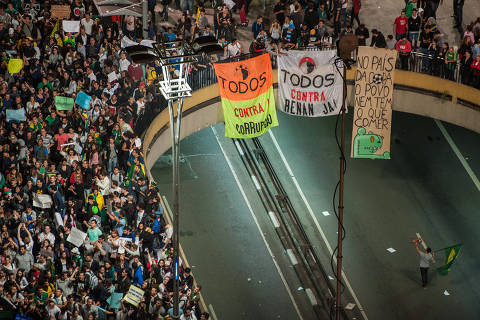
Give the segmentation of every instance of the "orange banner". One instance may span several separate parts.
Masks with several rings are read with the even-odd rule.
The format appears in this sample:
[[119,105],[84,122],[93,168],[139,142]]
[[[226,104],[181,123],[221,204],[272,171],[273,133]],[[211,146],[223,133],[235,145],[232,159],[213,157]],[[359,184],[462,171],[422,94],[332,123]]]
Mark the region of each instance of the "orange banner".
[[249,100],[267,92],[273,83],[273,78],[270,58],[268,53],[243,61],[227,63],[219,63],[214,65],[215,71],[217,75],[218,79],[221,97],[233,101]]

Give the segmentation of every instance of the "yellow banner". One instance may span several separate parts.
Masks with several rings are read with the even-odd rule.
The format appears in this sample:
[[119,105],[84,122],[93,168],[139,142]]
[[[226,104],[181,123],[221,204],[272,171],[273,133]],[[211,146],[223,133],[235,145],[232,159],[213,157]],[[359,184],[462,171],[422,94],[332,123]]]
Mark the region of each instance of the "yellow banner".
[[259,136],[278,124],[274,100],[272,71],[269,54],[265,54],[250,59],[237,62],[215,64],[214,67],[218,78],[221,98],[225,122],[225,136],[231,138],[251,138]]

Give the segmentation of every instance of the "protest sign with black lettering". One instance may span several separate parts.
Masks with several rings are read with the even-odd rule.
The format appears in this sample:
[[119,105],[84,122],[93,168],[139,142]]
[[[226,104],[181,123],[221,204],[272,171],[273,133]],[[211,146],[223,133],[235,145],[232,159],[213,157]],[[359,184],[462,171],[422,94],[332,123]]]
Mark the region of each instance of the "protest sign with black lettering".
[[390,159],[390,142],[392,113],[393,91],[394,74],[397,52],[393,50],[362,46],[358,48],[357,64],[357,68],[355,72],[355,87],[354,85],[355,97],[353,123],[351,157],[356,158],[385,159]]
[[278,56],[278,93],[280,108],[283,112],[293,115],[309,117],[318,117],[338,114],[342,104],[342,99],[343,85],[341,73],[344,70],[340,63],[338,71],[335,65],[335,61],[337,57],[336,50],[318,51],[301,51],[291,50],[286,54]]

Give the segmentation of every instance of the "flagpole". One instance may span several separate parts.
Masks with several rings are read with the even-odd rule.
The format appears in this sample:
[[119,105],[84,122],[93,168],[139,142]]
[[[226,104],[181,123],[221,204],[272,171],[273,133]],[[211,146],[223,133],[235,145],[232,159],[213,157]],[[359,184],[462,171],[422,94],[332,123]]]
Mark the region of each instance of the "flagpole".
[[438,252],[446,249],[455,247],[459,245],[461,245],[461,243],[460,243],[450,246],[445,247],[434,251],[432,252]]

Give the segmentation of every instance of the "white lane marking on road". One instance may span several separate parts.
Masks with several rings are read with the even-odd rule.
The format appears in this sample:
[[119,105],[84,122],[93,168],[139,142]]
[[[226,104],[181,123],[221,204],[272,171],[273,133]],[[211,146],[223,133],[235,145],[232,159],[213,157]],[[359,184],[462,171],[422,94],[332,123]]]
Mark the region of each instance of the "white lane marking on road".
[[279,275],[285,287],[299,318],[299,319],[303,319],[298,306],[295,301],[288,284],[278,264],[268,243],[261,228],[250,203],[240,182],[235,170],[224,149],[221,144],[217,133],[213,125],[211,128],[219,146],[234,178],[239,189],[253,219],[261,236],[268,251],[271,257]]
[[479,192],[480,190],[480,182],[478,178],[475,174],[466,160],[460,151],[441,121],[434,119],[434,120],[437,125],[450,146],[458,158],[470,177],[477,188]]
[[275,228],[279,228],[280,226],[279,222],[274,212],[270,211],[268,213],[272,222],[272,224],[273,224]]
[[243,150],[240,145],[238,141],[236,139],[235,144],[236,146],[238,151],[241,156],[244,156],[244,154]]
[[[306,206],[309,213],[327,248],[332,255],[333,251],[315,215],[310,205],[297,180],[294,175],[292,170],[287,161],[272,131],[273,130],[268,130],[269,134],[283,162],[295,186]],[[345,282],[361,313],[365,320],[369,320],[355,293],[343,270],[342,271],[342,276]],[[336,263],[336,256],[333,257]]]
[[305,291],[309,299],[311,304],[314,306],[318,305],[318,303],[314,295],[312,290],[310,288],[306,288],[308,289],[305,289]]
[[255,176],[251,176],[252,179],[257,190],[261,190],[261,187],[256,177]]
[[208,304],[210,305],[208,307],[213,320],[218,320],[218,319],[215,312],[212,304]]
[[298,264],[298,261],[292,249],[287,249],[286,252],[290,260],[292,265],[294,266]]
[[417,239],[422,239],[422,243],[421,243],[424,249],[426,250],[428,246],[427,245],[426,243],[422,238],[421,236],[418,232],[416,233]]
[[393,253],[397,251],[393,248],[387,248],[386,250],[391,253]]
[[323,211],[322,213],[324,216],[328,216],[331,214],[327,211]]

